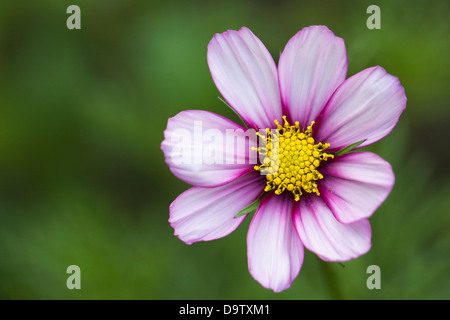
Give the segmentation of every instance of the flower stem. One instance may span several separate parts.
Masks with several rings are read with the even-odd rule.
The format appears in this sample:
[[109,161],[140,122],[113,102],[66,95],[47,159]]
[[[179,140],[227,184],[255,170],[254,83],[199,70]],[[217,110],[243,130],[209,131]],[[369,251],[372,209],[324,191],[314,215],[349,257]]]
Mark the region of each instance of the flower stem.
[[333,267],[330,262],[326,262],[322,260],[319,257],[319,261],[324,279],[328,288],[328,289],[331,299],[338,300],[342,300],[344,299],[340,287],[339,282],[333,269],[331,268]]

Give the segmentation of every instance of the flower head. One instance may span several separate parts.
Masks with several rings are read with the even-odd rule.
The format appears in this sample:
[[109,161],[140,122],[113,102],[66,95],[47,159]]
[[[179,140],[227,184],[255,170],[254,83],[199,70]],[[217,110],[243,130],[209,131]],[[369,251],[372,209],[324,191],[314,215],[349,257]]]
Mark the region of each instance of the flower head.
[[406,105],[405,92],[398,79],[379,66],[366,69],[347,79],[347,59],[344,41],[324,26],[312,26],[303,29],[290,39],[280,57],[278,67],[261,41],[247,28],[215,35],[209,44],[207,59],[214,82],[226,101],[240,116],[246,127],[211,112],[196,110],[183,111],[169,120],[162,147],[168,166],[177,177],[194,186],[181,194],[171,205],[169,221],[177,236],[187,244],[216,239],[227,235],[236,229],[247,215],[235,217],[237,213],[262,197],[250,224],[247,237],[247,249],[249,269],[253,277],[265,287],[278,292],[288,288],[299,273],[306,248],[327,261],[346,261],[366,253],[371,248],[371,229],[368,219],[390,193],[394,183],[394,176],[390,165],[376,154],[365,152],[339,153],[346,147],[357,144],[359,148],[372,144],[385,136],[393,129]]

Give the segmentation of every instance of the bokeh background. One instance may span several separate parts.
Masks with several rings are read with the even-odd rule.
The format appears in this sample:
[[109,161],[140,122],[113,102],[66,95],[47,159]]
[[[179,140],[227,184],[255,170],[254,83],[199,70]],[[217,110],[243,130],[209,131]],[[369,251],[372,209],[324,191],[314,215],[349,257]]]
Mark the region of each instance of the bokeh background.
[[[0,298],[7,299],[448,299],[450,295],[450,182],[449,178],[450,66],[450,3],[444,0],[354,1],[91,1],[8,1],[0,1]],[[288,40],[302,27],[322,23],[345,40],[349,59],[349,76],[371,66],[380,65],[402,80],[408,99],[407,107],[393,133],[367,149],[376,152],[392,164],[396,177],[396,184],[390,196],[371,218],[373,231],[372,248],[366,255],[343,264],[325,263],[307,251],[301,272],[290,289],[278,294],[261,287],[248,272],[246,256],[246,232],[250,219],[246,220],[235,233],[222,239],[187,246],[175,237],[168,223],[169,204],[189,186],[174,177],[165,164],[160,145],[168,118],[185,109],[207,109],[239,121],[234,114],[220,101],[206,62],[206,47],[214,33],[247,26],[264,42],[276,61]],[[66,7],[75,3],[81,7],[81,30],[68,30]],[[366,7],[375,3],[381,7],[381,30],[368,30]],[[68,290],[66,268],[73,263],[81,268],[81,290]],[[368,290],[366,268],[373,263],[381,268],[381,290]]]

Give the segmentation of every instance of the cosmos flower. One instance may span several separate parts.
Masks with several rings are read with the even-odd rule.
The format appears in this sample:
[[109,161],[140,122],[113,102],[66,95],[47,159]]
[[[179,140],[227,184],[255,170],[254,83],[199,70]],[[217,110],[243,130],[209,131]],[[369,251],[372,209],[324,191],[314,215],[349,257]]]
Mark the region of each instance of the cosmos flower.
[[[225,100],[243,120],[245,127],[212,112],[196,110],[184,111],[169,119],[162,147],[167,164],[174,175],[193,186],[176,198],[170,206],[170,223],[178,237],[187,244],[224,237],[236,229],[248,215],[235,216],[253,203],[258,204],[247,233],[247,247],[248,265],[251,275],[263,286],[278,292],[289,288],[301,269],[305,247],[326,261],[347,261],[365,253],[371,248],[371,227],[368,219],[387,197],[395,183],[391,165],[373,152],[340,153],[343,149],[357,145],[354,151],[382,139],[393,129],[406,105],[405,91],[398,79],[378,66],[366,69],[346,79],[348,61],[343,39],[336,36],[325,26],[312,26],[303,29],[290,39],[280,57],[278,67],[261,41],[247,28],[215,35],[208,46],[207,61],[215,84]],[[258,161],[251,163],[251,152],[221,147],[223,161],[197,161],[211,143],[191,138],[198,130],[220,132],[235,130],[235,141],[248,145],[258,154]],[[247,127],[267,143],[263,147],[249,138]],[[193,161],[180,161],[185,158]]]

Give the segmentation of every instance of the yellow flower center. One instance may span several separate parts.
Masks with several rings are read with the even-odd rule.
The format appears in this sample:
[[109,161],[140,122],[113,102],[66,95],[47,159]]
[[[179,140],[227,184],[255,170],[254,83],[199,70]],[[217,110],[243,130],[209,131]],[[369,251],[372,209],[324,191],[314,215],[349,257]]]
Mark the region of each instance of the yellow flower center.
[[277,129],[273,132],[267,127],[267,138],[257,132],[257,135],[266,143],[265,147],[256,148],[259,154],[265,157],[260,157],[262,164],[254,167],[267,177],[265,191],[275,190],[275,194],[279,195],[286,190],[293,193],[297,202],[302,194],[302,190],[308,193],[313,193],[320,194],[317,187],[316,181],[324,177],[318,170],[321,162],[335,156],[323,152],[330,144],[315,143],[312,133],[313,121],[306,131],[300,132],[299,122],[295,122],[295,125],[290,125],[283,115],[284,123],[282,127],[276,119],[275,122]]

